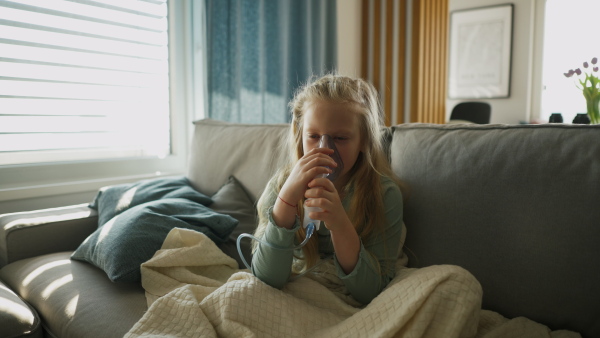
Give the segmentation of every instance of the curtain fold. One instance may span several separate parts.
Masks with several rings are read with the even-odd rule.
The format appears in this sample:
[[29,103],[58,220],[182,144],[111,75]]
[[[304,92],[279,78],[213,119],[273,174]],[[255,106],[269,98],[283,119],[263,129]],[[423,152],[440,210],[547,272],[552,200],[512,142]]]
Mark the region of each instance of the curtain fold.
[[335,70],[337,61],[336,38],[336,0],[204,0],[206,15],[206,45],[204,57],[206,56],[207,116],[213,119],[243,123],[284,123],[290,120],[287,105],[297,87],[308,80],[311,75],[319,75]]

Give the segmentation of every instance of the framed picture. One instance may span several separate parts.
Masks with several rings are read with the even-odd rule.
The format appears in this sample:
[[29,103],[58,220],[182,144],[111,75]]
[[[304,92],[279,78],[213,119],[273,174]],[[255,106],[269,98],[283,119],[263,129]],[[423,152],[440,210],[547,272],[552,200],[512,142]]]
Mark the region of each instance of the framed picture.
[[512,47],[513,15],[513,4],[502,4],[493,6],[453,11],[450,18],[450,46],[448,95],[450,99],[483,98],[506,98],[510,96],[510,83]]

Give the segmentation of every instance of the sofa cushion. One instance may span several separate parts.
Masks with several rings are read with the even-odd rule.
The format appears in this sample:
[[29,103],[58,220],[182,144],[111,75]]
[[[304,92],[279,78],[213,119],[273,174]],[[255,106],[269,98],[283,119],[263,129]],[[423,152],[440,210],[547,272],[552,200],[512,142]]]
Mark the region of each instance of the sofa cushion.
[[0,324],[0,337],[42,337],[42,331],[39,318],[36,312],[13,291],[0,281]]
[[142,316],[147,307],[144,291],[140,284],[132,283],[112,283],[103,271],[89,264],[69,259],[71,252],[61,252],[22,260],[9,264],[0,270],[0,278],[30,304],[36,308],[50,336],[68,338],[122,337]]
[[570,329],[591,337],[600,337],[600,268],[600,244],[600,207],[600,125],[438,125],[412,124],[394,127],[391,156],[393,170],[411,188],[404,210],[407,229],[407,245],[411,266],[427,266],[437,264],[455,264],[466,268],[481,282],[483,289],[483,307],[510,318],[524,316],[555,329]]
[[268,181],[274,173],[285,161],[288,149],[284,149],[289,129],[289,124],[238,124],[206,119],[195,122],[195,129],[190,151],[191,156],[189,162],[187,176],[195,188],[206,195],[211,196],[218,191],[231,175],[235,176],[247,190],[253,200],[257,201]]
[[[237,239],[240,234],[245,233],[253,234],[257,225],[257,214],[255,204],[239,181],[235,177],[231,176],[227,181],[212,198],[214,202],[210,207],[217,212],[231,216],[240,222],[233,231],[226,242],[219,245],[219,248],[228,255],[236,260],[240,268],[246,268],[241,259],[237,247]],[[250,265],[251,259],[251,243],[249,239],[245,239],[241,241],[240,246],[245,259]]]

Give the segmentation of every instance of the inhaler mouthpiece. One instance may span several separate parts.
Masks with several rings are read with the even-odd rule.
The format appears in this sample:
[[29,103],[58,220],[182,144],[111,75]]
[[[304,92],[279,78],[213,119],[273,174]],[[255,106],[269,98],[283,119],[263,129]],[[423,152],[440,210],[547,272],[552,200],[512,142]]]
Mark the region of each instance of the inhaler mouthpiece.
[[[334,182],[340,175],[343,170],[343,162],[336,147],[333,138],[329,135],[325,134],[321,136],[319,143],[319,148],[326,148],[333,149],[334,153],[330,155],[335,162],[337,163],[337,167],[332,168],[328,167],[333,172],[329,174],[321,174],[316,177],[327,177],[330,181]],[[303,227],[305,228],[311,223],[315,224],[315,229],[319,231],[321,220],[313,220],[308,216],[309,212],[319,212],[323,210],[318,207],[307,207],[305,204],[304,209],[304,214]]]

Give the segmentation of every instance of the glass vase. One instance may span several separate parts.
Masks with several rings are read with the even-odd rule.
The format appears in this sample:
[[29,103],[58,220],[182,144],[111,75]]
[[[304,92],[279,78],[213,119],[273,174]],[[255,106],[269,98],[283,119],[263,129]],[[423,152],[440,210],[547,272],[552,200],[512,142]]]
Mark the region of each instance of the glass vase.
[[599,108],[600,100],[600,95],[596,95],[595,97],[590,98],[586,98],[587,108],[587,113],[591,124],[600,124],[600,106]]

